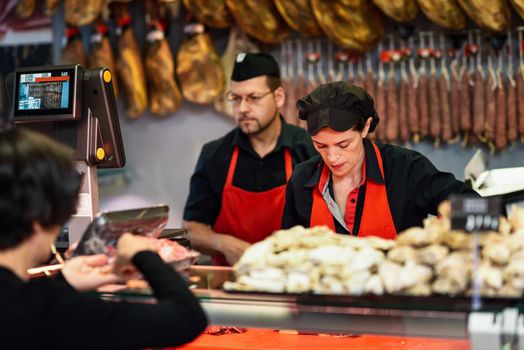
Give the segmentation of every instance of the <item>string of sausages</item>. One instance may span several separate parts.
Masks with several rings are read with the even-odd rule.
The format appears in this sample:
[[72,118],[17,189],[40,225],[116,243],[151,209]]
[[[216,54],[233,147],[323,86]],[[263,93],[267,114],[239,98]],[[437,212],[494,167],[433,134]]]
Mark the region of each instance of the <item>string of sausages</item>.
[[[400,144],[425,140],[433,143],[435,147],[460,141],[465,147],[485,143],[492,152],[501,151],[519,141],[524,142],[524,62],[523,57],[524,43],[521,30],[515,44],[511,31],[507,32],[507,39],[502,45],[486,44],[486,34],[478,30],[469,32],[466,41],[452,46],[441,33],[419,33],[416,38],[412,37],[407,40],[397,40],[391,35],[386,43],[379,43],[375,52],[368,52],[365,56],[342,50],[334,52],[332,45],[329,50],[332,62],[328,64],[327,77],[323,77],[323,63],[329,59],[322,55],[322,47],[317,41],[313,52],[306,52],[307,62],[303,69],[308,74],[300,73],[301,61],[289,62],[288,71],[293,69],[304,82],[299,85],[301,79],[287,85],[289,95],[301,97],[299,91],[307,92],[325,81],[344,80],[363,87],[374,97],[376,110],[380,118],[376,131],[369,136],[376,141]],[[518,53],[518,61],[512,57]]]

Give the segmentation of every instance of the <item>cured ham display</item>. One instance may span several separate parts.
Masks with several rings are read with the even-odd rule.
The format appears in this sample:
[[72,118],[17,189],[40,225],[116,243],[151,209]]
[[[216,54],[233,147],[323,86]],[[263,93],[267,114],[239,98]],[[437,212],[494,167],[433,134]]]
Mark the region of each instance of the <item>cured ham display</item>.
[[116,17],[118,21],[117,54],[117,70],[119,78],[120,87],[122,91],[125,103],[125,115],[131,119],[136,119],[140,117],[147,107],[148,102],[148,98],[145,75],[143,65],[142,58],[131,23],[131,18],[126,4],[113,3]]
[[188,34],[180,46],[177,56],[177,64],[176,71],[180,84],[184,98],[191,102],[199,104],[212,104],[222,94],[225,79],[223,70],[220,59],[213,46],[210,36],[206,33],[198,25],[192,28],[193,32]]

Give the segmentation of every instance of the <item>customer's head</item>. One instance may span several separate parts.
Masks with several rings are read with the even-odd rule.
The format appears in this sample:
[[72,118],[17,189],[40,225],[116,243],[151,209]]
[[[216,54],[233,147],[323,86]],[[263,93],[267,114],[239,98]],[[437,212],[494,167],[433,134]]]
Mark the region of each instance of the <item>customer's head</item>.
[[334,176],[345,176],[362,163],[364,150],[362,139],[366,137],[369,132],[373,132],[380,119],[375,110],[373,99],[363,88],[341,81],[321,85],[297,102],[297,107],[300,119],[306,120],[308,132],[311,136],[314,145]]
[[240,128],[245,134],[257,134],[265,130],[277,119],[279,114],[278,110],[283,107],[285,100],[285,92],[281,85],[280,70],[277,62],[272,56],[266,53],[239,53],[236,58],[231,78],[231,90],[228,97],[232,104],[235,117]]
[[6,250],[14,248],[33,237],[37,233],[41,235],[39,242],[47,245],[47,250],[58,234],[61,226],[76,212],[76,204],[82,176],[74,169],[72,159],[72,150],[67,147],[57,143],[46,136],[19,128],[0,131],[0,252]]

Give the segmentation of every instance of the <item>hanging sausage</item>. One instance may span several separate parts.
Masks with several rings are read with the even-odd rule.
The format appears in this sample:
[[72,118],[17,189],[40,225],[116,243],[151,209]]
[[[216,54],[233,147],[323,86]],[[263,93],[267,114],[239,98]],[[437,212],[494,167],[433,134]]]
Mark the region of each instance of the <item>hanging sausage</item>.
[[396,79],[395,62],[399,60],[399,56],[395,49],[393,36],[390,36],[390,53],[389,68],[386,85],[386,108],[387,120],[385,133],[387,142],[396,142],[399,134],[399,105]]
[[517,94],[516,77],[514,73],[513,60],[513,45],[511,31],[508,31],[508,57],[507,80],[507,118],[508,122],[507,127],[507,138],[509,143],[512,143],[517,140],[518,136]]
[[434,42],[434,35],[432,32],[429,37],[431,54],[430,63],[430,73],[428,85],[428,94],[430,103],[429,106],[429,113],[430,135],[434,141],[434,145],[437,146],[440,144],[440,139],[442,127],[441,106],[442,102],[440,99],[436,64],[436,60],[440,55],[436,52]]
[[294,125],[298,125],[298,112],[296,108],[297,94],[296,96],[297,90],[295,86],[294,61],[293,49],[291,41],[287,41],[281,44],[282,51],[281,58],[281,65],[282,85],[286,94],[285,102],[282,113],[287,123]]
[[369,95],[376,99],[376,79],[374,70],[372,66],[372,57],[370,53],[366,54],[366,69],[365,84],[364,86]]
[[[375,108],[377,105],[377,84],[375,74],[372,65],[372,58],[369,52],[366,56],[366,68],[365,89],[369,95],[373,97],[375,104]],[[377,132],[368,133],[367,138],[372,141],[376,140],[377,136]],[[379,118],[382,118],[382,115],[379,115]],[[342,68],[343,70],[343,65]]]
[[524,143],[524,56],[524,50],[523,29],[519,28],[518,33],[519,42],[518,40],[519,54],[519,63],[516,75],[517,95],[518,129],[518,131],[522,142]]
[[316,40],[315,44],[315,48],[318,59],[315,63],[316,73],[317,77],[316,81],[317,85],[324,84],[328,81],[327,80],[324,73],[322,61],[325,56],[322,51],[322,45],[320,40]]
[[471,106],[471,77],[470,72],[468,69],[468,58],[470,54],[469,45],[466,45],[466,49],[463,54],[462,59],[462,67],[460,68],[459,79],[459,94],[460,98],[459,102],[460,106],[460,129],[464,136],[463,140],[463,144],[466,145],[469,140],[469,134],[471,130],[471,125],[472,121],[471,114],[472,109]]
[[386,140],[387,117],[386,113],[386,103],[387,105],[386,96],[386,87],[385,82],[386,78],[385,76],[384,63],[389,59],[383,55],[382,45],[380,42],[378,50],[380,57],[379,62],[378,73],[376,85],[376,96],[375,103],[376,111],[380,119],[380,122],[377,126],[375,131],[377,140],[383,142]]
[[408,120],[408,113],[409,81],[409,77],[407,71],[406,65],[407,57],[406,52],[404,47],[401,51],[400,71],[399,94],[399,113],[398,117],[399,121],[399,127],[400,141],[404,143],[409,142],[410,136]]
[[315,68],[319,61],[320,57],[320,53],[315,51],[312,43],[310,42],[308,46],[308,51],[305,56],[307,65],[307,73],[306,77],[305,90],[306,88],[305,94],[309,94],[317,87],[319,83],[315,75]]
[[364,70],[363,55],[359,54],[357,58],[357,68],[356,77],[354,83],[356,85],[360,87],[365,88],[365,79],[366,79]]
[[444,37],[441,33],[440,38],[440,50],[441,58],[440,75],[438,83],[439,95],[439,99],[441,103],[441,112],[442,130],[441,137],[444,142],[449,143],[453,140],[453,134],[451,118],[450,93],[450,78],[446,62],[446,50],[444,41]]
[[334,61],[335,59],[338,63],[339,62],[338,57],[338,52],[335,56],[333,53],[333,44],[330,40],[328,43],[328,66],[327,83],[331,83],[340,79],[336,79],[337,75],[334,68]]
[[472,100],[473,108],[473,120],[472,131],[480,140],[484,140],[485,126],[485,97],[485,90],[486,84],[485,79],[485,75],[482,64],[482,41],[481,34],[477,33],[477,41],[478,49],[475,54],[476,64],[476,70],[474,78],[473,101]]
[[507,145],[507,117],[506,94],[505,90],[504,81],[502,55],[501,49],[498,53],[498,65],[496,74],[497,80],[497,120],[495,125],[496,129],[495,142],[495,146],[498,151],[503,150]]
[[418,143],[420,139],[419,116],[418,109],[418,74],[417,70],[415,66],[415,61],[413,53],[414,47],[414,40],[412,36],[409,41],[409,49],[405,51],[409,61],[409,83],[407,91],[407,111],[408,119],[409,131],[412,136],[415,143]]
[[459,138],[460,134],[460,112],[461,108],[460,97],[460,89],[459,56],[454,48],[448,51],[448,54],[451,60],[450,67],[450,103],[451,125],[453,135],[455,135],[454,140]]
[[486,97],[485,101],[486,107],[486,114],[485,131],[486,141],[492,150],[494,145],[495,137],[495,130],[497,119],[497,78],[495,70],[493,64],[493,58],[491,52],[488,57],[488,73],[486,81]]
[[417,94],[419,117],[419,123],[420,135],[421,139],[425,138],[429,136],[430,127],[429,104],[429,93],[428,78],[426,72],[426,60],[431,56],[431,51],[425,46],[422,33],[420,36],[420,47],[418,51],[418,55],[420,59],[420,64],[418,78],[418,89]]
[[[307,64],[303,48],[303,42],[299,40],[297,43],[297,74],[295,83],[296,95],[299,99],[305,97],[307,94],[307,85],[305,77],[304,68],[304,64]],[[306,121],[299,119],[298,125],[306,130],[307,126]]]

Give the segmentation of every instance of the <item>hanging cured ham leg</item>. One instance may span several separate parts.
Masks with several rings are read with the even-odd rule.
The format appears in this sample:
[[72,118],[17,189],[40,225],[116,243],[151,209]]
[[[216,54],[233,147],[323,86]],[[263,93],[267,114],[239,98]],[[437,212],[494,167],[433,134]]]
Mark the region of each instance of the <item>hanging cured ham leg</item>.
[[145,58],[145,67],[149,90],[149,104],[151,112],[156,116],[163,117],[169,116],[175,112],[180,108],[182,101],[182,95],[175,81],[175,64],[167,41],[165,37],[167,18],[161,18],[158,10],[161,4],[154,0],[146,0],[146,5],[149,21],[149,31],[147,37],[147,42]]

